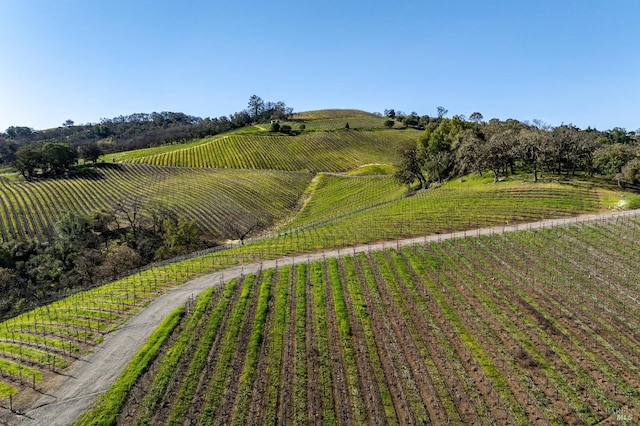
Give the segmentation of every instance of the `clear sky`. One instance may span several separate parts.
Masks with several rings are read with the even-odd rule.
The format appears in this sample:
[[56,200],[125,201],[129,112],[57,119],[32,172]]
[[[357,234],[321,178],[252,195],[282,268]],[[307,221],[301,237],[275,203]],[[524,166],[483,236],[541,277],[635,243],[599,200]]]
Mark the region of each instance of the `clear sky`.
[[640,0],[463,0],[329,1],[289,0],[256,1],[180,0],[0,0],[0,131],[14,124],[40,129],[58,126],[69,118],[79,124],[138,112],[171,111],[204,117],[216,117],[245,109],[250,95],[255,94],[269,101],[283,101],[297,111],[330,108],[355,108],[379,113],[387,108],[435,116],[437,105],[449,109],[449,115],[481,112],[485,118],[540,120],[552,125],[570,122],[580,127],[640,129]]

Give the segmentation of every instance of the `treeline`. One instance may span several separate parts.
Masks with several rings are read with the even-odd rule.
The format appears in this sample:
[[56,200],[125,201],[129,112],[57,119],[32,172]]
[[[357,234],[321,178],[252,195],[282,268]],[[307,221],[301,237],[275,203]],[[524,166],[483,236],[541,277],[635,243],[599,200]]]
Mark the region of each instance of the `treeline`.
[[540,173],[545,172],[561,175],[574,175],[578,172],[591,176],[598,174],[612,178],[620,185],[636,185],[640,183],[640,135],[618,128],[607,131],[600,131],[590,128],[583,130],[571,125],[552,127],[538,121],[526,123],[511,119],[504,121],[493,119],[487,122],[482,121],[481,113],[473,113],[470,120],[458,115],[450,119],[442,117],[420,118],[419,123],[424,126],[424,132],[416,143],[402,146],[400,150],[400,161],[396,175],[401,182],[411,185],[417,183],[422,189],[433,183],[474,172],[481,174],[489,170],[496,182],[512,173],[518,168],[531,172],[534,181],[538,180]]
[[169,214],[160,204],[142,204],[135,202],[119,202],[111,211],[99,211],[87,217],[71,213],[62,217],[55,225],[55,235],[49,243],[30,240],[17,240],[0,244],[0,319],[11,317],[56,298],[64,297],[69,291],[84,289],[119,276],[149,263],[185,254],[212,246],[216,242],[203,240],[195,222]]
[[139,113],[111,118],[102,118],[99,123],[76,125],[70,119],[57,128],[38,130],[22,126],[10,126],[4,133],[0,133],[0,163],[11,164],[15,159],[15,155],[20,147],[26,145],[65,144],[77,152],[82,146],[93,144],[104,154],[146,148],[171,143],[182,142],[215,135],[244,127],[253,123],[267,121],[271,119],[286,119],[293,113],[293,109],[289,107],[283,102],[265,102],[254,94],[249,101],[247,109],[225,116],[214,118],[201,118],[177,112],[167,112]]

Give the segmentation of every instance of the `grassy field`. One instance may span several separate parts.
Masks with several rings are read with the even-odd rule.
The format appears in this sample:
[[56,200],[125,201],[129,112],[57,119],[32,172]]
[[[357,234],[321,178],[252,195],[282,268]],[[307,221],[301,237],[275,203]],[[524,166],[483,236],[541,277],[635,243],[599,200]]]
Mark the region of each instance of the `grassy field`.
[[293,120],[318,121],[334,119],[364,118],[381,118],[378,115],[360,110],[350,109],[323,109],[325,110],[320,110],[301,112],[293,114],[292,118]]
[[[129,394],[126,422],[145,424],[219,423],[232,424],[276,424],[286,419],[317,420],[326,424],[404,423],[437,424],[591,424],[635,418],[640,415],[640,355],[637,350],[638,339],[633,330],[640,326],[640,315],[633,307],[640,294],[637,238],[640,222],[636,219],[473,237],[288,266],[245,277],[227,287],[228,296],[211,305],[209,313],[198,318],[203,327],[186,327],[172,348],[156,362],[168,389],[182,389],[193,384],[189,368],[196,353],[210,361],[198,374],[202,386],[192,387],[192,393],[154,392],[156,380],[148,380]],[[148,411],[150,402],[163,409]],[[171,356],[180,353],[180,361]]]

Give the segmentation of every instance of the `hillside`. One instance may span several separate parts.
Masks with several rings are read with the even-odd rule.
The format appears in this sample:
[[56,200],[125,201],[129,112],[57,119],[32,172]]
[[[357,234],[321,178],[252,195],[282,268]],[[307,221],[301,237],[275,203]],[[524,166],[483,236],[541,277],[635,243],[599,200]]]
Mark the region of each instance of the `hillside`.
[[324,109],[320,110],[301,112],[293,114],[291,118],[295,121],[317,121],[337,119],[368,118],[380,118],[380,116],[375,114],[360,110],[352,109]]
[[[640,368],[632,352],[633,339],[614,341],[623,324],[638,320],[625,308],[624,296],[637,294],[634,240],[639,224],[637,216],[576,226],[534,231],[530,222],[572,217],[586,213],[600,214],[640,204],[639,196],[575,169],[559,175],[545,169],[536,183],[523,159],[491,175],[461,175],[433,185],[427,190],[410,190],[389,175],[397,163],[397,147],[423,134],[413,129],[384,129],[381,116],[350,110],[324,110],[293,116],[291,134],[270,133],[265,123],[208,138],[109,155],[94,168],[86,166],[65,178],[25,181],[7,174],[0,181],[0,213],[3,240],[51,239],[54,223],[67,212],[86,214],[118,204],[159,205],[173,215],[195,220],[203,234],[216,239],[242,239],[233,248],[151,267],[105,285],[32,310],[0,324],[0,402],[28,408],[35,394],[55,392],[56,384],[86,353],[101,356],[101,344],[127,330],[120,326],[145,313],[147,305],[184,293],[183,285],[196,277],[219,272],[198,281],[197,293],[205,287],[216,287],[172,316],[145,347],[132,369],[144,372],[174,328],[191,334],[175,335],[168,341],[184,343],[159,358],[160,380],[151,374],[140,382],[123,375],[136,389],[125,410],[147,424],[200,419],[240,423],[312,417],[355,425],[384,418],[391,424],[404,422],[505,423],[594,423],[617,409],[636,415],[640,402],[632,379],[618,379],[611,393],[612,375]],[[141,339],[133,343],[120,342],[130,358]],[[400,249],[399,238],[414,237],[411,248]],[[593,328],[582,335],[573,317]],[[92,366],[115,380],[109,365]],[[600,335],[600,347],[589,350],[592,337]],[[589,313],[570,304],[573,299],[592,309]],[[502,236],[490,235],[518,229],[527,231]],[[291,377],[306,377],[307,386]]]
[[194,168],[161,167],[146,165],[102,164],[97,167],[77,173],[72,178],[43,180],[32,182],[13,181],[6,179],[0,181],[0,220],[3,225],[1,229],[3,241],[26,238],[45,239],[52,237],[54,223],[68,211],[87,215],[102,209],[112,209],[118,201],[128,204],[135,202],[145,206],[155,203],[176,216],[181,215],[196,222],[203,233],[210,238],[235,239],[238,232],[244,232],[260,220],[263,226],[281,220],[295,207],[299,197],[311,178],[309,174],[271,171],[231,170],[215,170]]
[[[200,298],[165,355],[161,355],[151,371],[123,404],[120,420],[125,415],[144,424],[164,424],[187,421],[244,423],[250,420],[260,424],[294,418],[303,422],[310,416],[328,423],[369,424],[381,419],[393,424],[409,419],[413,422],[470,424],[594,423],[638,416],[640,412],[637,371],[640,361],[634,349],[637,339],[627,331],[637,325],[638,317],[628,306],[629,296],[638,297],[635,237],[640,223],[636,217],[597,220],[571,227],[537,223],[518,232],[482,231],[483,236],[406,242],[386,250],[362,247],[332,259],[336,252],[315,260],[302,256],[273,269],[255,268],[228,272],[231,280]],[[114,394],[108,405],[122,400]],[[114,416],[112,407],[102,413]],[[79,424],[90,424],[90,416]]]
[[392,164],[397,162],[397,147],[404,141],[416,140],[419,132],[412,130],[381,130],[373,132],[347,131],[318,132],[304,133],[298,136],[280,135],[272,135],[265,132],[256,134],[231,134],[224,137],[217,137],[205,142],[198,142],[185,146],[176,145],[145,151],[141,154],[136,152],[119,154],[112,157],[119,161],[147,164],[194,167],[256,169],[321,172],[343,172],[368,163],[381,163]]

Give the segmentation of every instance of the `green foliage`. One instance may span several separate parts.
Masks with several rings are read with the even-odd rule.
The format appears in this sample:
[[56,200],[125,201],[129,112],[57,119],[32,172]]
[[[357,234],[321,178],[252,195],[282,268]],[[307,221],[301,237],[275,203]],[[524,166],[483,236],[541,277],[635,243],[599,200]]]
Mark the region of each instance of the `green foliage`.
[[92,162],[95,164],[99,158],[102,154],[102,150],[97,143],[91,143],[80,146],[79,151],[79,157],[83,159],[87,162]]
[[35,146],[29,145],[19,148],[16,153],[14,165],[23,176],[28,180],[32,180],[35,174],[36,169],[42,167],[43,163],[41,149]]
[[396,171],[393,176],[402,184],[409,186],[418,181],[418,188],[426,188],[427,182],[422,170],[421,163],[418,153],[418,148],[414,142],[405,142],[398,150],[400,162],[396,164]]
[[290,125],[284,124],[280,126],[280,132],[283,133],[287,134],[291,133],[292,129],[292,128]]
[[600,173],[607,176],[614,176],[619,173],[621,173],[624,166],[632,160],[638,157],[637,150],[630,146],[618,143],[618,144],[607,145],[594,152],[593,157],[593,164],[596,169]]
[[386,164],[368,164],[349,171],[347,174],[349,176],[366,176],[379,175],[377,176],[386,175],[391,175],[397,171],[396,167]]

